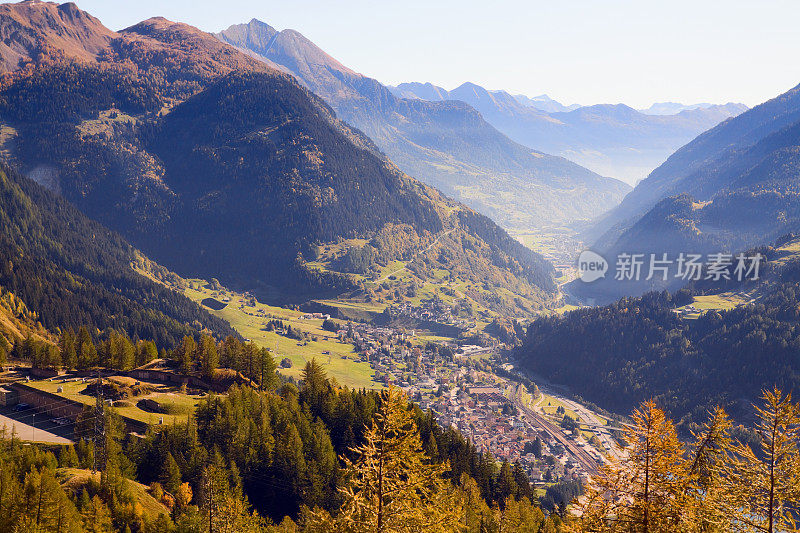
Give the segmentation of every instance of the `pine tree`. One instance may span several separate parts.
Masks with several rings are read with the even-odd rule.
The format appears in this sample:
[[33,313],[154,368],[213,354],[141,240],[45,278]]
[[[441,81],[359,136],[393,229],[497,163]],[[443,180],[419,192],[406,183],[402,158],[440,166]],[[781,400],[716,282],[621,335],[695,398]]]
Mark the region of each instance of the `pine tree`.
[[197,349],[197,343],[190,336],[185,336],[180,345],[176,349],[175,358],[179,364],[181,372],[185,374],[191,373],[193,369],[195,357]]
[[[0,531],[13,531],[13,527],[19,516],[22,488],[19,482],[13,474],[13,464],[5,460],[0,455]],[[0,439],[4,439],[5,435],[0,433]]]
[[77,367],[78,361],[78,356],[76,348],[76,337],[72,330],[67,330],[62,335],[59,341],[59,346],[62,356],[62,362],[65,369],[73,369]]
[[76,342],[75,342],[77,349],[77,365],[79,369],[83,370],[93,367],[97,362],[97,352],[93,342],[93,340],[87,328],[82,326],[79,330]]
[[79,464],[78,456],[74,446],[70,444],[70,445],[63,447],[59,455],[59,466],[63,468],[68,467],[76,468]]
[[10,344],[4,336],[0,333],[0,368],[7,363],[9,354],[10,354],[12,348]]
[[461,475],[459,486],[459,497],[464,504],[464,511],[462,521],[462,526],[467,533],[482,533],[487,530],[488,524],[494,521],[493,513],[482,496],[478,485],[475,480],[465,473]]
[[202,511],[202,523],[205,530],[209,533],[244,533],[262,531],[263,520],[257,514],[249,512],[249,503],[243,493],[240,479],[234,465],[226,468],[221,455],[217,451],[213,456],[211,462],[204,468],[200,488],[200,507]]
[[323,532],[337,526],[352,533],[416,532],[450,532],[463,530],[463,505],[451,483],[442,477],[450,469],[445,464],[432,464],[425,456],[418,431],[404,395],[397,388],[381,391],[381,404],[364,438],[364,444],[353,449],[355,460],[344,457],[348,484],[342,490],[345,501],[339,516],[332,520],[319,512],[317,525]]
[[647,401],[632,414],[633,425],[625,431],[624,438],[626,445],[623,459],[609,465],[604,465],[592,479],[585,495],[580,499],[577,507],[580,517],[575,525],[576,531],[631,532],[652,533],[681,531],[680,527],[687,519],[683,505],[684,484],[687,474],[682,448],[672,423],[652,401]]
[[25,477],[22,499],[22,507],[20,521],[17,527],[23,531],[59,531],[65,533],[77,532],[81,531],[79,515],[74,505],[55,478],[52,470],[46,466],[40,470],[32,469]]
[[260,352],[260,360],[259,385],[262,390],[274,390],[280,385],[280,379],[276,373],[277,365],[269,350],[262,348]]
[[203,377],[209,379],[213,378],[216,370],[219,365],[219,357],[216,344],[212,336],[204,335],[201,337],[200,348],[202,373]]
[[798,449],[798,439],[800,435],[800,409],[793,402],[790,394],[785,396],[777,388],[763,393],[764,407],[755,406],[758,419],[756,427],[760,442],[760,450],[756,451],[741,443],[734,444],[730,458],[723,470],[726,482],[729,513],[734,515],[732,531],[748,531],[771,533],[778,531],[797,531],[796,521],[800,510],[800,453]]
[[129,339],[123,335],[117,335],[117,341],[118,345],[117,349],[118,353],[118,360],[115,366],[117,368],[125,371],[133,369],[136,365],[136,355],[135,348]]
[[683,525],[683,531],[694,532],[730,531],[732,515],[728,506],[729,497],[723,471],[732,445],[730,436],[731,422],[723,409],[718,407],[711,411],[709,419],[697,432],[693,432],[694,442],[687,460],[684,496],[684,507],[686,511],[686,518]]
[[82,494],[81,514],[83,518],[83,527],[85,532],[96,533],[109,533],[113,531],[113,526],[109,509],[103,501],[96,495],[88,499],[88,495],[84,490],[85,500]]
[[140,341],[137,344],[136,365],[141,366],[157,358],[158,356],[158,351],[154,341]]
[[178,490],[181,484],[181,473],[179,467],[172,454],[173,453],[168,452],[161,471],[159,480],[166,491],[174,495]]
[[95,346],[91,341],[81,343],[78,355],[78,361],[77,365],[78,369],[83,370],[89,369],[98,363],[98,354]]

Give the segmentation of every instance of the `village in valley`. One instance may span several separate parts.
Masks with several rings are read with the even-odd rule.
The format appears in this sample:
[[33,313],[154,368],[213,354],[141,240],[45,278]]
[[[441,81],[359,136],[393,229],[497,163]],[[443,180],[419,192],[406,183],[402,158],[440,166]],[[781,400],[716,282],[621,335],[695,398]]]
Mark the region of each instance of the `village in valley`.
[[[502,358],[510,347],[488,336],[445,337],[426,330],[407,327],[408,319],[416,319],[416,324],[436,324],[466,333],[476,325],[455,316],[436,298],[414,307],[409,304],[386,306],[377,322],[335,318],[336,308],[324,307],[325,311],[308,311],[263,305],[250,293],[237,293],[220,286],[217,281],[182,280],[183,293],[231,323],[244,339],[269,350],[281,373],[289,379],[299,379],[305,363],[315,358],[335,381],[352,388],[400,387],[423,411],[430,411],[442,427],[454,427],[481,452],[489,454],[496,460],[519,464],[531,480],[540,487],[563,481],[585,481],[615,448],[614,422],[552,391],[544,392],[528,379],[516,373],[512,364]],[[168,368],[154,364],[128,373],[106,376],[114,388],[142,392],[120,397],[117,405],[130,427],[144,433],[148,424],[161,424],[186,417],[206,391],[197,379],[188,383]],[[55,375],[43,378],[20,368],[15,371],[17,403],[63,407],[39,418],[40,437],[48,427],[56,438],[69,437],[63,421],[74,422],[84,405],[92,404],[94,397],[86,392],[88,376]],[[5,413],[24,426],[26,421],[12,415],[10,404]]]

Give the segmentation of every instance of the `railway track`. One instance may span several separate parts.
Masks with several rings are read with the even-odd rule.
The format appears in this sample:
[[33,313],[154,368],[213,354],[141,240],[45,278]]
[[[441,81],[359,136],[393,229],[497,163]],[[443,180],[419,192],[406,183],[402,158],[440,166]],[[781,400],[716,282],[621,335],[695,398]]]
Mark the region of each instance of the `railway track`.
[[560,430],[550,422],[540,415],[532,410],[518,403],[518,407],[529,417],[533,420],[546,432],[554,438],[568,450],[589,475],[598,472],[598,464],[595,458],[566,438]]

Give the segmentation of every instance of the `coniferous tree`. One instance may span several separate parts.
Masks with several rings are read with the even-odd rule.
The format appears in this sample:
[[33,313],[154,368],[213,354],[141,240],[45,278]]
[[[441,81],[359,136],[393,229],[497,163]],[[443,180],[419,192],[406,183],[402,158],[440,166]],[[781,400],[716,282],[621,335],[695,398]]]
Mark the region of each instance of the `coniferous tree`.
[[764,407],[755,406],[758,417],[756,427],[761,446],[757,451],[742,443],[734,443],[729,461],[725,463],[722,474],[725,478],[728,502],[728,510],[734,517],[731,531],[750,531],[772,533],[779,531],[795,531],[800,510],[800,451],[797,446],[800,435],[800,408],[792,401],[791,394],[784,395],[778,388],[763,393]]
[[[9,461],[0,456],[0,531],[13,531],[13,528],[19,515],[22,489],[21,485],[14,475],[13,466]],[[5,438],[5,434],[0,436]]]
[[0,333],[0,368],[7,363],[9,354],[10,354],[12,348],[10,344],[4,336]]
[[176,348],[174,356],[180,367],[181,373],[188,374],[192,372],[197,349],[197,344],[194,339],[188,336],[185,336],[180,345]]
[[178,490],[182,482],[180,469],[172,453],[168,452],[163,464],[159,479],[162,486],[170,493],[174,495]]
[[275,390],[280,383],[280,379],[276,372],[277,370],[277,364],[272,356],[271,352],[265,348],[261,348],[260,352],[259,377],[259,387],[263,390]]
[[200,507],[203,515],[202,522],[205,530],[209,533],[245,533],[263,531],[263,520],[255,513],[250,513],[248,502],[242,491],[241,481],[236,473],[235,469],[226,467],[221,456],[218,452],[213,455],[212,460],[203,470],[201,485],[201,500]]
[[687,474],[682,445],[678,439],[673,424],[650,400],[632,414],[633,425],[625,430],[624,439],[626,445],[623,459],[608,465],[604,465],[591,481],[585,495],[577,503],[579,518],[575,526],[576,531],[630,532],[654,533],[679,531],[685,519],[683,504],[683,484]]
[[200,353],[202,373],[203,377],[210,379],[214,377],[214,374],[219,364],[219,357],[216,344],[212,336],[207,335],[202,335],[200,343]]
[[446,464],[433,464],[425,457],[418,430],[411,416],[406,398],[400,390],[392,388],[381,392],[381,404],[365,437],[365,443],[354,449],[355,459],[344,458],[348,483],[342,491],[345,501],[338,516],[332,519],[323,513],[315,514],[315,526],[330,531],[340,525],[345,531],[357,533],[365,532],[450,532],[463,530],[463,504],[451,483],[443,478],[448,469]]
[[68,330],[62,333],[59,343],[59,347],[61,352],[63,367],[67,369],[76,369],[78,362],[78,356],[76,346],[76,336],[72,330]]
[[732,520],[735,515],[728,506],[730,498],[723,470],[729,458],[732,442],[730,435],[731,423],[723,408],[718,407],[710,412],[709,420],[701,426],[700,430],[693,433],[694,441],[691,452],[687,458],[684,499],[684,506],[687,518],[683,523],[684,531],[701,533],[730,531],[732,527]]
[[22,495],[20,521],[17,526],[20,531],[59,531],[64,533],[81,532],[80,519],[76,508],[59,484],[50,468],[45,467],[40,470],[34,468],[26,475]]

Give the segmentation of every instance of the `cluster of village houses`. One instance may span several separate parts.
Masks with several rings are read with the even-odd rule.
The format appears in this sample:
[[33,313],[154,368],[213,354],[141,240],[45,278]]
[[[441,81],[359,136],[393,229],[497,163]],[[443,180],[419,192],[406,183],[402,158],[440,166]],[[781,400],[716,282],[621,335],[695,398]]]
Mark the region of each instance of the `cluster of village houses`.
[[[553,481],[585,477],[586,473],[563,446],[524,415],[518,411],[506,393],[515,384],[479,367],[474,356],[487,350],[479,346],[459,346],[441,341],[424,346],[413,346],[408,342],[416,333],[368,324],[349,324],[347,328],[337,332],[341,338],[353,343],[362,361],[369,362],[374,371],[374,379],[385,384],[400,386],[424,410],[431,410],[442,425],[455,427],[481,451],[490,452],[498,460],[518,461],[527,472],[532,481]],[[528,444],[539,439],[543,453],[537,458]]]
[[402,317],[407,317],[430,322],[434,322],[455,327],[465,331],[472,329],[476,326],[475,321],[470,319],[453,315],[452,308],[439,299],[433,299],[429,301],[423,300],[420,306],[415,306],[408,302],[388,306],[385,311],[391,318]]

